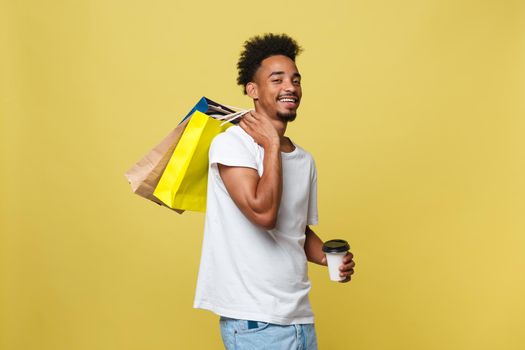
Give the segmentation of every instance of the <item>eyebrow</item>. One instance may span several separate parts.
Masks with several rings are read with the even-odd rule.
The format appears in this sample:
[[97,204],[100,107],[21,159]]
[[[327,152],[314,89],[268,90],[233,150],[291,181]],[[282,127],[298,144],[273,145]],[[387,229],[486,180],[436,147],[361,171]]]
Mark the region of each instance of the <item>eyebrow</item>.
[[[282,75],[286,73],[283,71],[275,71],[270,74],[269,74],[268,78],[269,78],[275,75]],[[301,78],[301,75],[297,72],[293,74],[293,77],[297,77]]]

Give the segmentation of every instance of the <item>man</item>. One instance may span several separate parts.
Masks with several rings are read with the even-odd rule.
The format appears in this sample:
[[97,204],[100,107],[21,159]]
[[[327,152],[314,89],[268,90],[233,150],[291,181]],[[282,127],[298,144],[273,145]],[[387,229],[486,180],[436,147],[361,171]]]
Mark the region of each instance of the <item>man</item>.
[[[302,50],[293,39],[285,35],[266,34],[246,41],[238,63],[238,83],[243,86],[245,94],[253,99],[255,110],[245,115],[238,126],[233,126],[213,140],[209,154],[208,196],[203,247],[194,307],[210,310],[220,316],[221,333],[226,349],[317,349],[313,315],[308,298],[310,283],[307,274],[307,261],[326,266],[326,258],[322,250],[322,241],[308,226],[317,224],[317,178],[315,165],[312,156],[285,136],[287,124],[295,119],[302,95],[300,74],[295,64],[295,57]],[[340,275],[349,281],[353,272],[352,254],[348,253],[340,269]]]

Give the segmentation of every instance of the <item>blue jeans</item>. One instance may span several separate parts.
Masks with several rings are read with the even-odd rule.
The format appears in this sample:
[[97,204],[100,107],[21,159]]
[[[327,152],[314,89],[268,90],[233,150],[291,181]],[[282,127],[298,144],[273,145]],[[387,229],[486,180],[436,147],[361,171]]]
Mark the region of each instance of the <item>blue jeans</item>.
[[221,334],[224,345],[227,350],[257,350],[261,349],[280,350],[317,350],[317,342],[314,324],[280,325],[262,322],[242,320],[221,317],[220,322]]

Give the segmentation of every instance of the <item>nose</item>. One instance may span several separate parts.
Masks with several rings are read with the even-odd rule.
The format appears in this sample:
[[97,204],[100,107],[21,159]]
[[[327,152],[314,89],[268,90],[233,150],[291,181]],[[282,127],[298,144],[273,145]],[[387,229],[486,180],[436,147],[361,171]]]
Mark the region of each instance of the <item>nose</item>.
[[297,91],[297,87],[293,82],[291,79],[286,79],[284,83],[284,90],[287,92],[294,93]]

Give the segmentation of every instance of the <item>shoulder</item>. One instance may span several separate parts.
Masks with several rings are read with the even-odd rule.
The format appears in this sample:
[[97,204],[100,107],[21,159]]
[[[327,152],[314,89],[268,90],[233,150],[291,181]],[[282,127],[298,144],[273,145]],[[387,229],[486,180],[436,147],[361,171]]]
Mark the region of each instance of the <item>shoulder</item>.
[[296,148],[297,149],[293,152],[296,153],[298,157],[312,163],[313,164],[315,163],[314,159],[311,153],[294,142],[295,143],[293,143]]
[[238,125],[234,125],[226,130],[225,132],[219,134],[214,138],[212,142],[212,146],[218,147],[231,145],[234,146],[239,146],[243,145],[247,146],[253,144],[254,142],[253,138],[249,135]]
[[296,153],[296,158],[301,162],[302,166],[303,169],[310,173],[311,178],[316,178],[317,176],[316,164],[313,156],[311,153],[295,143],[294,142],[295,149],[294,153]]
[[232,126],[225,131],[214,138],[210,146],[209,153],[209,158],[210,164],[217,163],[233,166],[243,166],[256,168],[257,151],[255,142],[240,126]]

